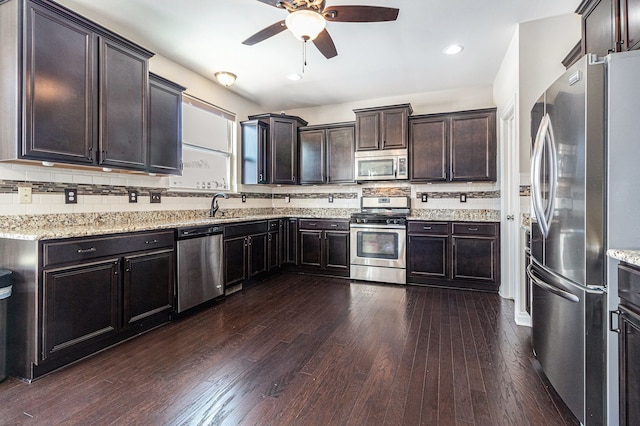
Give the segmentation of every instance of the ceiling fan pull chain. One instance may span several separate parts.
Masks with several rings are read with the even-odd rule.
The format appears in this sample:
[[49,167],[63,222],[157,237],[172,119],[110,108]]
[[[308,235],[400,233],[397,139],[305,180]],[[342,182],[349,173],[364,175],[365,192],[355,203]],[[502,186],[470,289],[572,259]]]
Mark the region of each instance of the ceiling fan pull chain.
[[302,73],[306,72],[305,71],[305,68],[307,64],[306,52],[307,40],[306,38],[303,42],[303,60]]

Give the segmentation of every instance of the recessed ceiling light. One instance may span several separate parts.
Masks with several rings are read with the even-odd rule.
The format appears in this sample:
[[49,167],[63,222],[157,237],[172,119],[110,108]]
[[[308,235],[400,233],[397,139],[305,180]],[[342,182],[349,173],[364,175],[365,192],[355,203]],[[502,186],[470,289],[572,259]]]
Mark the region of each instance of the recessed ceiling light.
[[287,78],[292,81],[298,81],[302,79],[302,77],[301,75],[296,73],[292,73],[292,74],[287,75]]
[[449,55],[454,55],[459,53],[464,49],[463,46],[457,45],[454,44],[447,47],[443,50],[443,53]]

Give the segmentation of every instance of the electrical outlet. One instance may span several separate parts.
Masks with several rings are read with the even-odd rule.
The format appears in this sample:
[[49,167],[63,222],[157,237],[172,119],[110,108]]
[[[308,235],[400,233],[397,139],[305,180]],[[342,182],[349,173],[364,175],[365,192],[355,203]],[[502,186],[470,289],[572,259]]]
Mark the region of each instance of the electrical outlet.
[[159,192],[151,192],[150,195],[150,203],[161,203],[161,193]]
[[422,193],[421,196],[421,202],[425,203],[426,202],[428,201],[428,197],[427,193]]
[[464,194],[460,194],[460,202],[462,203],[466,203],[467,201],[467,195],[463,193]]
[[19,204],[28,204],[32,203],[32,188],[30,187],[18,187]]
[[77,204],[78,194],[77,195],[77,191],[74,187],[74,189],[65,189],[65,204]]
[[138,195],[137,191],[133,191],[131,189],[128,193],[128,197],[129,203],[137,203],[138,199]]
[[330,194],[328,197],[328,201],[329,203],[333,203],[334,202],[334,198],[333,194]]
[[246,203],[247,200],[246,195],[247,194],[242,194],[241,200],[242,198],[242,203]]
[[290,203],[290,196],[285,196],[285,203]]

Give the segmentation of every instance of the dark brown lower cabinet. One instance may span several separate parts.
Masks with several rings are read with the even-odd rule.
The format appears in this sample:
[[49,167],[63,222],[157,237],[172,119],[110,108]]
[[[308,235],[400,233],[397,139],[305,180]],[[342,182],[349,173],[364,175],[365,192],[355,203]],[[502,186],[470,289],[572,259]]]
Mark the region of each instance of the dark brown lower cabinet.
[[124,290],[123,294],[124,320],[125,324],[130,325],[157,313],[170,310],[172,305],[174,281],[173,277],[175,265],[175,254],[173,248],[128,256],[124,257]]
[[349,224],[347,220],[321,220],[299,219],[299,266],[303,271],[339,276],[348,276],[350,272],[349,249]]
[[284,230],[283,235],[283,263],[296,265],[298,262],[298,218],[288,218],[283,221]]
[[120,328],[119,311],[119,282],[120,258],[112,258],[75,267],[65,267],[45,271],[43,280],[44,300],[43,336],[44,345],[41,358],[45,360],[56,355],[72,354],[78,345],[84,345],[114,334]]
[[618,267],[618,295],[620,299],[620,305],[618,309],[618,326],[619,338],[618,342],[619,358],[619,425],[634,425],[640,416],[640,269],[634,266],[622,262]]
[[37,359],[31,369],[14,372],[20,376],[31,379],[167,322],[173,305],[175,268],[173,231],[136,233],[89,238],[76,238],[45,241],[41,243],[42,261],[42,305],[37,312],[41,320],[41,338]]
[[224,229],[224,238],[225,292],[233,291],[233,288],[252,281],[260,275],[268,270],[268,257],[269,253],[268,238],[268,221],[261,221],[228,225]]
[[445,222],[411,221],[408,226],[407,283],[413,284],[437,285],[495,291],[499,288],[499,223]]

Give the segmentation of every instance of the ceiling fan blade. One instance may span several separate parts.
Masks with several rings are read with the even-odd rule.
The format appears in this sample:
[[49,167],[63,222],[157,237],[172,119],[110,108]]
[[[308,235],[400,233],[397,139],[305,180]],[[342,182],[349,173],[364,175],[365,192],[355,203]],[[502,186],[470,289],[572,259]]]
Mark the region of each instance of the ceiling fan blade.
[[285,22],[286,21],[282,20],[271,25],[258,32],[241,43],[243,44],[251,46],[275,35],[285,30],[286,28]]
[[328,59],[332,58],[337,56],[337,51],[334,43],[331,37],[325,28],[313,41],[314,44],[323,55]]
[[392,21],[396,20],[400,9],[374,6],[332,6],[326,8],[323,12],[323,14],[328,21],[343,22],[375,22]]

